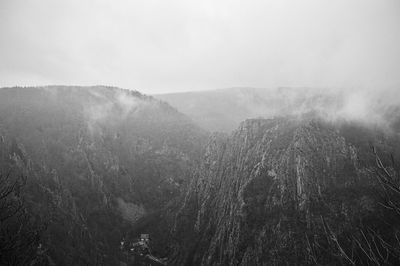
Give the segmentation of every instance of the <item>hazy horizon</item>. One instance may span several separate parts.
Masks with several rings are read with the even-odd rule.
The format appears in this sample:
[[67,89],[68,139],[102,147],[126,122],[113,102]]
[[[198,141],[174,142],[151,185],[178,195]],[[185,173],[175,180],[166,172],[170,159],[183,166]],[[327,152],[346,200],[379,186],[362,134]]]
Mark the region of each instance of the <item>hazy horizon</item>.
[[329,1],[310,0],[304,1],[178,1],[69,1],[1,0],[0,5],[0,31],[2,38],[0,45],[0,87],[19,85],[23,86],[56,84],[71,85],[109,85],[138,90],[147,94],[205,90],[234,87],[252,87],[263,88],[284,86],[297,87],[364,88],[369,89],[398,88],[400,84],[400,2],[394,0],[380,1],[375,0]]

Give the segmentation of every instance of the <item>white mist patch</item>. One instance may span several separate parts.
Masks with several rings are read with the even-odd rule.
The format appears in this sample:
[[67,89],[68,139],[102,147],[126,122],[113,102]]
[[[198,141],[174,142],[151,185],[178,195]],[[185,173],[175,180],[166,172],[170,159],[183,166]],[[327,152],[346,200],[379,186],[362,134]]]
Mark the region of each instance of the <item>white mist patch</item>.
[[286,88],[275,91],[269,91],[270,95],[266,97],[274,99],[274,103],[277,107],[276,116],[284,115],[302,116],[308,113],[315,113],[323,119],[332,122],[338,121],[359,122],[368,125],[381,127],[385,129],[389,129],[389,124],[385,116],[385,110],[395,106],[400,106],[399,94],[397,90],[345,89],[301,88]]
[[336,114],[330,115],[336,119],[360,122],[367,125],[371,125],[380,127],[384,129],[390,129],[390,124],[387,120],[386,113],[387,110],[396,106],[400,106],[399,93],[394,90],[360,90],[344,91],[343,106],[337,110]]
[[140,109],[140,108],[144,107],[145,103],[144,101],[138,98],[131,96],[124,92],[120,92],[116,94],[116,99],[119,106],[122,110],[123,116],[125,117],[132,112],[133,112]]
[[88,127],[89,131],[92,135],[96,131],[96,127],[97,127],[99,123],[103,123],[109,116],[109,115],[112,111],[112,103],[106,103],[102,104],[93,104],[85,107],[84,112]]
[[85,117],[87,121],[89,129],[92,134],[100,127],[97,126],[106,124],[112,127],[127,122],[127,119],[131,119],[135,116],[140,116],[142,110],[146,110],[152,106],[152,103],[133,94],[129,91],[118,90],[108,91],[100,87],[98,90],[92,89],[90,91],[91,98],[85,103],[84,110]]
[[345,100],[344,107],[340,110],[339,110],[338,114],[340,118],[345,118],[351,120],[359,120],[363,121],[368,122],[367,116],[368,118],[372,114],[371,110],[373,105],[372,104],[365,96],[358,93],[354,93],[349,95],[345,98]]
[[89,119],[90,120],[93,122],[98,122],[104,120],[108,117],[111,112],[112,108],[112,104],[110,103],[106,103],[104,104],[98,105],[94,105],[87,107],[86,112]]

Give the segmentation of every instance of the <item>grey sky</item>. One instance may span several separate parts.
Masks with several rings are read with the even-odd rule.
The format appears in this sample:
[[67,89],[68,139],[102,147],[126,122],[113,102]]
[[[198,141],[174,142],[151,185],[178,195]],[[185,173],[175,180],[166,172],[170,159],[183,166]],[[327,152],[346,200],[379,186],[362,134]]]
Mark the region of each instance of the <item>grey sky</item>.
[[292,0],[267,1],[205,0],[198,1],[110,0],[89,1],[81,0],[0,0],[0,86],[58,84],[72,84],[85,85],[104,84],[136,89],[146,93],[155,93],[209,89],[236,86],[270,87],[275,86],[312,86],[360,88],[373,88],[400,87],[400,0]]

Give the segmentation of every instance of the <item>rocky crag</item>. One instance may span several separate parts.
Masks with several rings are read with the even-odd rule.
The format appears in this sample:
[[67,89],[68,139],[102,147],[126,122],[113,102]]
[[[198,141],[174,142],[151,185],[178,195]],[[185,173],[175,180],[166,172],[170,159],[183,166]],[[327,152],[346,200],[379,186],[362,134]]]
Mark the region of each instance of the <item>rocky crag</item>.
[[[383,211],[379,204],[380,200],[375,177],[375,163],[373,155],[370,151],[370,140],[374,140],[382,154],[397,153],[399,148],[398,136],[386,137],[383,133],[352,123],[332,124],[317,118],[299,118],[260,119],[247,120],[230,136],[215,134],[210,140],[203,159],[193,178],[185,199],[177,216],[175,225],[176,233],[175,252],[170,261],[175,265],[264,265],[349,264],[367,263],[369,258],[356,241],[364,232],[362,228],[384,228],[392,232],[398,230],[398,217]],[[388,242],[394,241],[390,234],[385,236]],[[390,258],[387,262],[396,262],[397,258]]]

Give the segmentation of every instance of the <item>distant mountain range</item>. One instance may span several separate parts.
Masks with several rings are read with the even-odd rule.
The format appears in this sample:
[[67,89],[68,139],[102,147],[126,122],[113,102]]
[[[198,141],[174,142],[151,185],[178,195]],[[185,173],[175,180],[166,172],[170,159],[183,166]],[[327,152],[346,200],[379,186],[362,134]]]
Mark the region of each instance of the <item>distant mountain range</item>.
[[370,93],[362,90],[353,90],[318,88],[307,88],[303,87],[295,88],[284,87],[276,88],[252,88],[239,87],[205,91],[161,94],[153,96],[159,99],[165,101],[193,119],[199,125],[205,129],[212,131],[230,132],[237,127],[244,120],[250,118],[272,118],[277,116],[294,115],[303,115],[309,113],[315,113],[329,120],[358,120],[370,124],[377,123],[383,126],[394,128],[398,131],[400,130],[400,102],[396,98],[400,97],[398,91],[392,91],[387,93],[379,92]]

